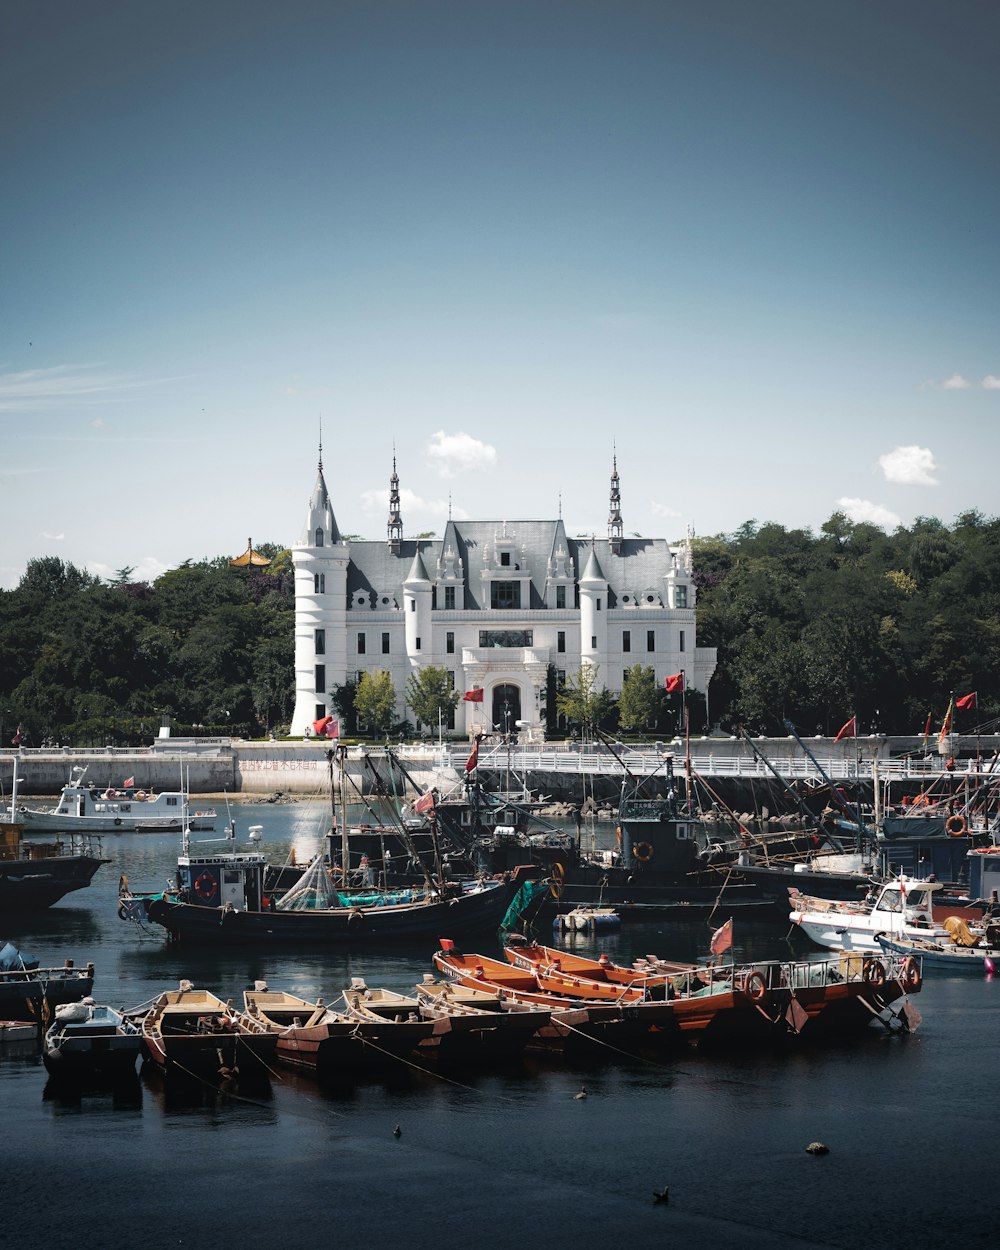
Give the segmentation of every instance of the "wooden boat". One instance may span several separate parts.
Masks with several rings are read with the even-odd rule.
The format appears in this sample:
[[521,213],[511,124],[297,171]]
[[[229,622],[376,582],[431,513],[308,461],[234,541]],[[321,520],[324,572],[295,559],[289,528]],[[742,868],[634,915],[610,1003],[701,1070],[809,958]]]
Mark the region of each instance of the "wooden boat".
[[995,944],[967,946],[928,939],[902,939],[884,934],[878,934],[877,939],[881,948],[886,954],[919,961],[921,969],[951,973],[969,973],[979,976],[1000,971],[1000,946]]
[[78,969],[70,959],[61,967],[40,969],[38,960],[21,954],[10,942],[0,947],[0,1019],[35,1021],[46,1018],[46,1014],[62,1004],[74,1003],[91,994],[94,981],[94,967],[92,963]]
[[414,1044],[411,1033],[400,1029],[390,1020],[361,1020],[356,1016],[335,1011],[319,1000],[314,1003],[283,991],[256,988],[244,991],[245,1006],[248,1014],[277,1035],[276,1054],[279,1061],[290,1067],[308,1070],[324,1077],[346,1076],[388,1065],[411,1052]]
[[435,1051],[440,1044],[440,1039],[451,1031],[451,1023],[446,1017],[426,1018],[421,1013],[419,1000],[380,988],[369,988],[362,977],[354,977],[349,988],[342,993],[346,1014],[365,1024],[389,1023],[398,1030],[400,1036],[409,1039],[411,1052],[420,1048],[425,1053]]
[[109,1006],[97,1004],[89,997],[77,1002],[56,1007],[54,1022],[44,1035],[42,1053],[45,1066],[52,1076],[79,1079],[111,1079],[134,1074],[136,1061],[141,1051],[141,1037],[139,1028],[119,1011]]
[[520,1054],[551,1021],[551,1010],[511,1000],[501,1001],[500,997],[451,983],[437,981],[429,974],[414,988],[423,1015],[430,1019],[446,1018],[451,1026],[449,1033],[441,1038],[441,1049],[444,1054],[474,1055],[479,1054],[492,1058],[512,1057]]
[[555,966],[565,973],[603,983],[643,988],[647,991],[663,984],[668,976],[694,970],[696,966],[688,963],[674,963],[651,956],[629,968],[615,964],[605,954],[593,959],[567,951],[517,940],[517,935],[513,935],[504,948],[505,957],[513,966],[529,968],[539,965]]
[[276,1035],[260,1021],[224,1002],[209,991],[192,988],[189,982],[182,982],[179,989],[161,993],[139,1022],[144,1052],[147,1058],[166,1071],[199,1077],[229,1077],[239,1074],[242,1079],[260,1079],[267,1073],[276,1053]]

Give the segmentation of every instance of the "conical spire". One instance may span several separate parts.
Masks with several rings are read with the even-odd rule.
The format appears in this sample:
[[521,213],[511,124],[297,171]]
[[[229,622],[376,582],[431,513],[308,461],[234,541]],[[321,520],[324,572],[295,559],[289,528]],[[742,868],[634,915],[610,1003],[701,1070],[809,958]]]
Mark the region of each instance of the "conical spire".
[[616,452],[613,457],[613,471],[610,484],[610,505],[608,527],[608,533],[612,554],[619,554],[623,536],[623,526],[620,508],[621,501],[619,477],[617,469]]
[[399,480],[396,468],[396,458],[394,450],[393,459],[393,470],[390,481],[389,517],[387,528],[388,541],[391,552],[398,554],[402,537],[402,525],[400,507]]
[[323,473],[322,454],[322,443],[320,442],[317,478],[310,498],[308,515],[301,542],[305,546],[322,546],[339,544],[342,540],[333,511]]

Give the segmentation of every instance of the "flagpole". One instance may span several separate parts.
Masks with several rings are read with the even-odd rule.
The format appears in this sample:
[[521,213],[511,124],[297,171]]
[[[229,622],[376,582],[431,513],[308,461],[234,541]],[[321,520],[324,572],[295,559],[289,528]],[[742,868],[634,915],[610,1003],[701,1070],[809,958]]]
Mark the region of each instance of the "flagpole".
[[680,669],[681,677],[681,699],[684,716],[685,738],[685,764],[686,798],[688,813],[691,814],[691,793],[692,789],[691,770],[690,739],[689,709],[686,697],[686,674],[684,669]]

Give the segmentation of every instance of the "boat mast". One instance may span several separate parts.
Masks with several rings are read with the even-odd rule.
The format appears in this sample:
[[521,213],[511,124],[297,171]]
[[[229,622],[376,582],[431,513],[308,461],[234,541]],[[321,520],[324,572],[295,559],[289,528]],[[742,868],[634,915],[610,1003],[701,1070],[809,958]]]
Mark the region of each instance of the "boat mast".
[[347,811],[346,768],[346,747],[338,745],[336,752],[339,768],[340,804],[341,834],[341,851],[343,880],[346,887],[350,866],[349,837],[349,827]]

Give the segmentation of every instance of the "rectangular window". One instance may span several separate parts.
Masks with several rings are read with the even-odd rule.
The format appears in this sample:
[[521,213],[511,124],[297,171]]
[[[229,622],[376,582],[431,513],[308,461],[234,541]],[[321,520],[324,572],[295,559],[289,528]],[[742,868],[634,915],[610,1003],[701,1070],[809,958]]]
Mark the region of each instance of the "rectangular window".
[[681,630],[679,633],[679,651],[684,653],[685,649],[685,631]]
[[556,588],[556,609],[565,609],[566,605],[566,589],[565,585],[558,585]]
[[455,633],[450,631],[446,633],[446,654],[455,654]]
[[500,553],[500,562],[501,566],[509,566],[511,562],[511,553],[508,551],[504,551]]
[[580,593],[579,586],[575,584],[574,589],[574,607],[579,610],[580,604]]
[[479,644],[480,648],[517,647],[529,647],[533,645],[533,630],[480,630],[479,635]]
[[322,719],[326,714],[326,704],[315,704],[315,719]]
[[455,686],[455,670],[447,670],[448,690],[454,690]]
[[325,654],[325,629],[315,629],[314,634],[314,640],[315,654],[320,655]]
[[622,650],[626,653],[630,652],[631,648],[630,630],[624,630],[622,636]]
[[557,670],[557,688],[564,688],[566,684],[566,670]]
[[421,651],[421,639],[418,635],[415,640],[415,648],[417,651]]
[[564,653],[566,649],[566,635],[565,631],[558,631],[557,636],[557,652]]
[[445,603],[444,605],[446,610],[455,610],[455,586],[447,586],[444,591],[445,597]]
[[655,631],[649,630],[647,633],[647,652],[655,652]]
[[173,796],[167,796],[166,801],[166,806],[177,806],[179,802],[178,798]]
[[314,574],[314,593],[319,594],[325,593],[325,574]]
[[686,585],[677,585],[675,591],[675,600],[676,608],[681,609],[686,609],[688,605],[688,589]]
[[435,584],[432,588],[432,599],[431,606],[432,610],[436,610],[438,605],[437,602],[437,587]]
[[315,667],[315,684],[314,688],[316,692],[325,693],[325,664],[317,664]]
[[501,610],[519,609],[521,607],[520,582],[491,582],[491,608]]
[[409,599],[409,605],[411,612],[415,612],[416,608],[416,604],[415,599]]
[[366,654],[366,634],[360,631],[357,635],[357,654],[362,655]]
[[596,651],[597,647],[597,636],[591,636],[591,649]]
[[390,654],[390,634],[387,632],[383,632],[381,638],[381,649],[383,654]]
[[602,602],[599,597],[596,601],[596,611],[600,611],[602,606]]

